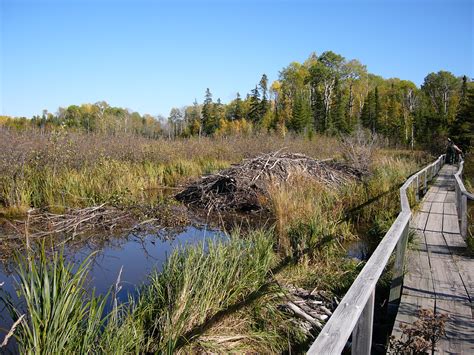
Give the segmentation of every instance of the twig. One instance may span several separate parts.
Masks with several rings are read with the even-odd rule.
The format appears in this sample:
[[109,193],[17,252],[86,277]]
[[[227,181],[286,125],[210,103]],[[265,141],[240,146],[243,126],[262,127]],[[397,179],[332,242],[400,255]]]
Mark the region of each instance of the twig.
[[0,344],[0,348],[6,347],[10,338],[12,337],[17,326],[18,326],[25,316],[25,313],[18,318],[18,319],[12,326],[10,330],[5,337],[1,345]]

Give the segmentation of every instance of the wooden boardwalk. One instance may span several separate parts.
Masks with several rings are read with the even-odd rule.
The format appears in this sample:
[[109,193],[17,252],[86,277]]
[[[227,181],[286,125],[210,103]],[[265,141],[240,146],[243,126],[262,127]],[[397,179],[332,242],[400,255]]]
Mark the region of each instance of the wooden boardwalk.
[[457,167],[449,165],[444,165],[434,183],[429,189],[420,204],[421,208],[413,217],[409,227],[416,232],[415,242],[407,252],[406,271],[403,283],[402,295],[392,335],[400,336],[400,323],[413,324],[417,317],[418,310],[422,308],[433,310],[434,312],[447,314],[449,318],[446,323],[446,335],[437,345],[434,353],[449,354],[474,354],[474,322],[473,311],[474,289],[474,258],[465,255],[466,245],[461,235],[456,210],[453,174],[457,171]]

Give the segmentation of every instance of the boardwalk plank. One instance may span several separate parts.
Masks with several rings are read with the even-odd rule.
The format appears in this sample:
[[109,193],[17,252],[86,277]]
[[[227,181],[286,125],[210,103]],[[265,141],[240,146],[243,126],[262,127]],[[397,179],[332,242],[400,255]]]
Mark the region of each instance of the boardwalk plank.
[[435,302],[434,298],[418,297],[404,294],[402,296],[392,333],[396,338],[400,338],[402,334],[400,325],[403,324],[407,325],[412,324],[418,319],[418,312],[422,309],[429,309],[433,311],[435,310]]
[[457,212],[455,203],[446,203],[445,201],[444,206],[444,208],[443,213],[449,215],[456,215],[457,217]]
[[425,228],[426,224],[429,214],[424,212],[419,212],[421,213],[417,213],[410,224],[412,228],[421,230],[422,232]]
[[442,214],[443,212],[443,203],[437,202],[433,202],[431,208],[430,213],[435,213]]
[[425,202],[422,202],[420,209],[421,212],[424,212],[429,213],[431,208],[432,203],[427,201],[423,201]]
[[458,269],[442,234],[440,233],[425,232],[425,234],[432,274],[434,288],[436,295],[436,299],[458,300],[469,301],[469,298],[459,273]]
[[444,202],[446,197],[446,194],[440,193],[438,192],[433,199],[433,202]]
[[429,202],[433,202],[436,195],[437,194],[429,191],[428,192],[425,196],[425,201]]
[[456,197],[455,192],[448,192],[445,199],[445,202],[450,203],[455,203],[456,201]]
[[442,232],[442,225],[443,219],[441,215],[434,214],[430,214],[428,217],[427,222],[425,229],[425,230],[429,231],[438,232]]
[[446,336],[441,339],[438,343],[435,350],[435,354],[474,354],[474,333],[472,313],[471,307],[469,302],[463,302],[448,300],[436,300],[436,314],[447,314],[449,317],[445,324]]
[[[420,211],[413,216],[411,227],[418,229],[413,248],[407,252],[407,262],[401,301],[392,335],[400,336],[400,323],[413,324],[417,318],[417,311],[422,308],[436,310],[437,313],[445,313],[451,315],[446,324],[446,337],[440,340],[435,351],[436,354],[474,354],[474,326],[473,311],[471,302],[474,298],[474,260],[466,254],[466,243],[459,233],[459,226],[455,201],[453,173],[457,171],[457,167],[445,165],[440,172],[439,176],[422,201]],[[425,232],[420,231],[424,223]]]
[[457,216],[453,215],[444,215],[443,218],[443,232],[450,233],[460,233],[460,230],[458,221]]
[[428,253],[423,232],[418,231],[414,243],[415,245],[407,252],[406,273],[404,276],[403,289],[403,294],[420,297],[434,298],[435,294],[430,269]]
[[457,267],[462,281],[471,301],[474,301],[474,282],[473,259],[465,254],[467,249],[467,246],[464,240],[460,234],[454,234],[444,233],[443,235],[446,241],[452,255],[455,263]]

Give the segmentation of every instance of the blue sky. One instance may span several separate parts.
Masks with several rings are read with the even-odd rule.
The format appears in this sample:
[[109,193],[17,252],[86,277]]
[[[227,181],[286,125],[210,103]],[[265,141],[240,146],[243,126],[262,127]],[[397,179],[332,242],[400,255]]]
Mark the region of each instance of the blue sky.
[[46,1],[0,0],[0,69],[0,114],[31,117],[45,109],[55,113],[58,107],[104,100],[113,105],[130,108],[141,113],[168,115],[171,108],[191,104],[195,98],[201,103],[206,87],[210,88],[214,97],[228,103],[238,91],[244,97],[266,72],[271,81],[277,79],[279,70],[293,61],[303,61],[313,52],[332,50],[350,59],[355,58],[366,64],[370,72],[387,77],[399,77],[421,84],[427,73],[446,69],[457,75],[466,74],[474,78],[473,62],[474,12],[472,0],[326,1],[206,1],[80,0]]

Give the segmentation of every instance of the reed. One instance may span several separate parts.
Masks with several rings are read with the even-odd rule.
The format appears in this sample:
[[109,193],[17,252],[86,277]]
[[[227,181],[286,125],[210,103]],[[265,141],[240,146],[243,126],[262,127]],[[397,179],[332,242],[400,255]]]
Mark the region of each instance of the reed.
[[106,320],[103,316],[107,295],[98,297],[87,293],[85,287],[85,283],[91,259],[88,258],[76,268],[73,264],[66,262],[62,254],[55,253],[51,256],[47,256],[44,245],[40,250],[38,259],[32,260],[31,254],[26,257],[17,256],[19,281],[18,286],[18,294],[24,302],[24,309],[16,308],[8,297],[1,297],[15,322],[24,312],[27,316],[20,322],[14,334],[20,354],[82,353],[89,353],[94,351],[97,339]]
[[198,327],[214,315],[241,301],[264,284],[275,261],[272,239],[269,232],[253,231],[245,239],[234,233],[225,241],[209,240],[195,247],[187,246],[174,251],[167,260],[161,272],[156,271],[151,274],[147,283],[140,288],[138,299],[130,299],[129,303],[114,307],[109,313],[104,315],[105,306],[110,300],[111,293],[99,297],[87,292],[85,285],[91,260],[90,257],[77,267],[66,261],[60,252],[47,257],[43,243],[37,259],[18,257],[19,295],[24,301],[25,309],[17,308],[8,297],[1,297],[15,321],[25,312],[27,320],[21,321],[14,335],[16,339],[20,353],[32,354],[61,353],[115,353],[172,352],[180,342],[184,344],[192,339],[185,338],[194,328]]

